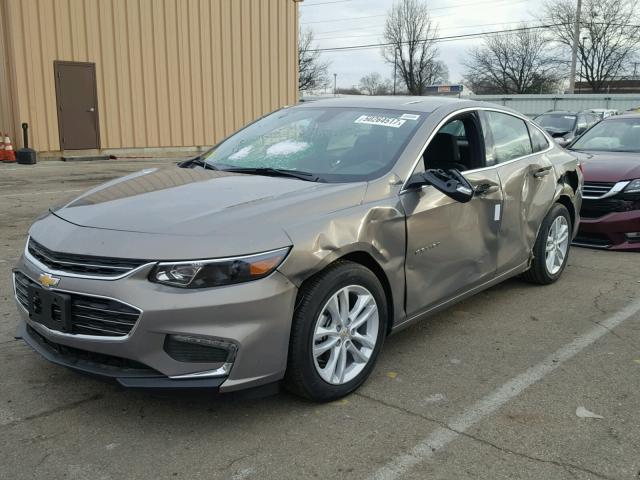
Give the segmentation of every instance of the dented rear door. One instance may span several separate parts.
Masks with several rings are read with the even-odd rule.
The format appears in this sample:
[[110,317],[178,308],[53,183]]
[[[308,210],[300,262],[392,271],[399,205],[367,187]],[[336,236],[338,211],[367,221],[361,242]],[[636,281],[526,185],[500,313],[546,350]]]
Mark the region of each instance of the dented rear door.
[[[499,238],[498,265],[498,274],[520,267],[527,261],[531,253],[540,226],[553,201],[555,191],[556,175],[551,162],[544,151],[539,143],[534,144],[529,134],[529,128],[535,128],[522,119],[504,112],[486,111],[481,117],[484,129],[488,128],[491,133],[491,145],[487,145],[488,151],[487,157],[495,163],[502,187],[504,198]],[[533,150],[541,150],[535,154]]]

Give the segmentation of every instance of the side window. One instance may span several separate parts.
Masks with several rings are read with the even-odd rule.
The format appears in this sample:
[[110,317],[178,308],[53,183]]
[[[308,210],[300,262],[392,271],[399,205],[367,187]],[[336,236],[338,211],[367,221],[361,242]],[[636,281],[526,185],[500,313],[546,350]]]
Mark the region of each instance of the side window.
[[509,114],[491,111],[487,111],[485,117],[487,123],[492,135],[494,163],[503,163],[533,153],[531,140],[529,134],[526,123],[522,120],[514,116]]
[[466,135],[465,131],[464,124],[461,120],[453,120],[444,126],[439,132],[442,133],[446,133],[452,135],[456,137],[465,137]]
[[480,128],[475,114],[464,114],[451,120],[438,130],[430,141],[423,154],[424,169],[456,169],[460,171],[470,170],[484,166]]
[[548,141],[544,134],[537,128],[535,126],[529,125],[529,128],[531,137],[531,141],[534,153],[542,151],[547,149],[549,145]]

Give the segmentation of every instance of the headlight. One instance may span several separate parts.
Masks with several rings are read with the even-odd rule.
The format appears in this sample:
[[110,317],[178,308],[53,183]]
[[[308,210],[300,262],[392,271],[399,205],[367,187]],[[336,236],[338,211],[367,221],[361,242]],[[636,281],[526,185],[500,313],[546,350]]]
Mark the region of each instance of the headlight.
[[640,179],[637,179],[633,180],[625,187],[624,192],[625,193],[630,193],[634,194],[636,193],[640,193]]
[[161,262],[156,265],[149,276],[150,281],[182,288],[205,288],[240,283],[259,279],[268,276],[282,263],[289,251],[289,246],[280,249],[253,255],[207,260],[195,260],[176,262]]

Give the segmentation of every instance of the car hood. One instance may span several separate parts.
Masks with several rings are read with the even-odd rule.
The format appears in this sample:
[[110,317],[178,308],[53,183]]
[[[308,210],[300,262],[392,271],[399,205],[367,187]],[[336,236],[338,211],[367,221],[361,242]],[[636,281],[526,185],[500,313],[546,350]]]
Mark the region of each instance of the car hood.
[[262,236],[274,231],[282,232],[287,224],[297,223],[313,214],[322,214],[356,205],[362,201],[366,184],[338,184],[316,183],[290,178],[253,175],[211,170],[170,167],[159,169],[148,169],[107,183],[91,190],[54,212],[56,216],[78,226],[139,233],[190,236],[207,236],[223,234],[232,237],[251,235]]
[[571,152],[582,161],[585,181],[598,182],[608,182],[613,183],[624,180],[630,180],[640,178],[640,153],[616,152],[573,151]]

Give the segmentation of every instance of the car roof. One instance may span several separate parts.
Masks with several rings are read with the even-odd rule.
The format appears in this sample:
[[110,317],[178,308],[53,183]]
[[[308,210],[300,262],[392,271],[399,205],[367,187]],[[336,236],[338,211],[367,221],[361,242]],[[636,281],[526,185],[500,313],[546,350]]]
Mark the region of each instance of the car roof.
[[550,111],[544,112],[538,115],[538,116],[550,114],[555,114],[574,115],[578,115],[579,113],[583,113],[583,111],[579,111],[559,110],[553,110],[555,111]]
[[[302,104],[306,107],[315,108],[330,107],[363,108],[372,108],[414,111],[430,113],[442,106],[450,106],[454,104],[460,104],[461,108],[475,106],[479,106],[478,102],[447,97],[425,96],[380,96],[355,95],[346,97],[336,97],[324,99]],[[483,102],[484,106],[488,104]]]

